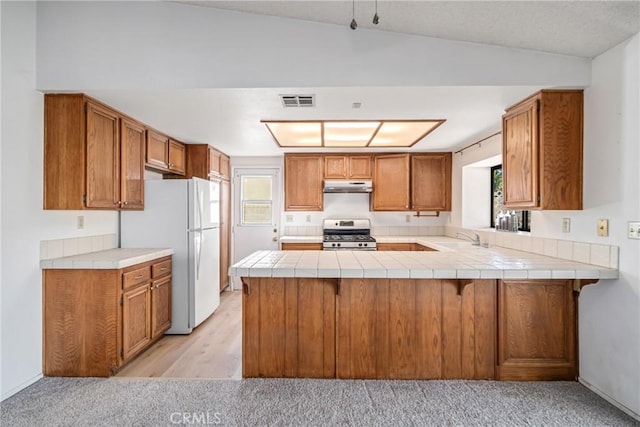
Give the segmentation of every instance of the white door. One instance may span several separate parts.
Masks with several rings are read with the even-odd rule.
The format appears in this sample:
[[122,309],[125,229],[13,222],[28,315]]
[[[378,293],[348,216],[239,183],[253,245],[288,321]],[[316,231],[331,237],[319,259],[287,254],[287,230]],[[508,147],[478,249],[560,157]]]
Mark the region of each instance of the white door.
[[[280,170],[275,168],[267,168],[263,169],[234,169],[234,205],[233,231],[234,247],[232,264],[259,250],[279,250],[278,238],[280,234],[280,218],[282,210],[280,193],[281,189]],[[239,288],[239,278],[233,278],[234,290]]]

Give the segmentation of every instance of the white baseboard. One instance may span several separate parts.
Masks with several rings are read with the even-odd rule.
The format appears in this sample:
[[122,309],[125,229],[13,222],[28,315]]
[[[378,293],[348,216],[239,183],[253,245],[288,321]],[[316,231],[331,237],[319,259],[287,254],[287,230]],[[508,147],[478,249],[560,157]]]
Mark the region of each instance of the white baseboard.
[[3,401],[11,396],[24,389],[36,382],[42,378],[43,378],[43,374],[41,373],[34,377],[24,382],[4,393],[2,395],[0,398],[0,401]]
[[617,401],[613,398],[595,386],[586,381],[582,378],[578,377],[578,381],[587,388],[613,405],[630,416],[639,421],[640,421],[640,414],[639,414]]

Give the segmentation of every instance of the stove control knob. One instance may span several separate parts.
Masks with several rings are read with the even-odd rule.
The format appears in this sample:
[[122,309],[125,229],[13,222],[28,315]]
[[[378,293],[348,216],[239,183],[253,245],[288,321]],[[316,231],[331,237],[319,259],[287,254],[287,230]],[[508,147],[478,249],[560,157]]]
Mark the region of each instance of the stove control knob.
[[337,243],[337,246],[339,247],[342,245],[339,243]]
[[366,243],[364,243],[365,248],[367,246],[369,245]]
[[[364,245],[361,243],[359,243],[358,246],[361,247]],[[366,244],[365,245],[366,247]]]
[[331,246],[334,247],[337,245],[334,243],[332,243]]

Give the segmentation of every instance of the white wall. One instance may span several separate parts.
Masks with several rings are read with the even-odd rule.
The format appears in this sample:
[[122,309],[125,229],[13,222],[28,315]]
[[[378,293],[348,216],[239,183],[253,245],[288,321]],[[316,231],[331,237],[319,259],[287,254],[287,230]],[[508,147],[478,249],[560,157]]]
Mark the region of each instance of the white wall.
[[[585,90],[584,163],[584,211],[532,212],[532,232],[540,236],[615,245],[620,247],[619,263],[620,279],[613,281],[603,281],[596,285],[584,287],[580,297],[579,317],[580,337],[580,373],[582,379],[604,394],[611,397],[640,415],[640,240],[629,240],[626,235],[627,221],[640,221],[640,120],[640,69],[639,65],[640,35],[636,36],[593,60],[592,86]],[[597,237],[596,224],[599,218],[609,218],[609,237]],[[571,217],[571,233],[561,233],[562,217]]]
[[1,340],[0,382],[1,398],[6,398],[39,378],[42,372],[42,290],[39,262],[40,240],[117,233],[117,214],[113,212],[81,212],[85,217],[85,230],[76,230],[76,217],[79,212],[42,211],[43,182],[43,96],[35,90],[36,54],[36,9],[32,2],[1,2],[2,64],[2,100],[1,191],[2,216],[1,221]]
[[489,227],[491,223],[490,220],[492,196],[491,193],[491,171],[490,167],[479,167],[467,166],[462,169],[462,180],[463,184],[462,191],[462,226],[472,228],[482,228]]
[[[584,288],[579,301],[580,376],[583,381],[599,393],[640,416],[640,241],[627,239],[626,234],[627,221],[640,221],[640,129],[640,87],[640,70],[639,66],[640,34],[594,59],[591,86],[585,90],[584,129],[584,209],[580,211],[532,211],[531,236],[619,246],[619,280],[606,280]],[[453,157],[453,211],[451,215],[451,226],[463,226],[465,208],[463,195],[474,187],[463,184],[463,170],[466,166],[501,153],[501,135],[482,143],[482,148],[473,147]],[[601,218],[609,219],[609,237],[597,237],[596,222]],[[564,217],[571,218],[571,231],[563,234],[561,224]]]
[[276,87],[353,86],[488,85],[566,85],[587,86],[590,81],[590,63],[588,59],[363,29],[352,31],[346,25],[340,26],[164,2],[46,2],[38,4],[38,66],[37,87],[44,90],[155,88]]

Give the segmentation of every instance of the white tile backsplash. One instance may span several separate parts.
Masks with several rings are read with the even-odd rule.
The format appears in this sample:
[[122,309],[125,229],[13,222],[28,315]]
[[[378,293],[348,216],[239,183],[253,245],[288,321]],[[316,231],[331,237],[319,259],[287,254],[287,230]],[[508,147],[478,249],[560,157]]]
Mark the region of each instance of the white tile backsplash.
[[590,257],[590,244],[586,243],[578,242],[573,242],[573,254],[572,259],[575,261],[585,263],[589,263]]
[[610,246],[606,245],[590,244],[590,259],[589,263],[592,264],[604,267],[610,267]]
[[558,248],[557,257],[560,258],[567,260],[572,260],[573,256],[573,242],[564,240],[559,240],[558,243]]
[[557,257],[558,255],[558,241],[554,239],[544,239],[544,255],[552,257]]
[[116,234],[108,234],[104,235],[62,239],[40,241],[40,260],[52,259],[92,252],[116,248],[117,246],[117,238]]

